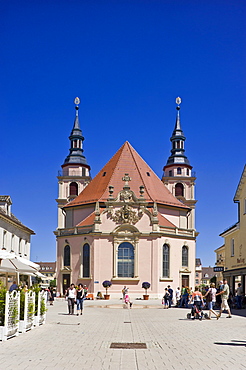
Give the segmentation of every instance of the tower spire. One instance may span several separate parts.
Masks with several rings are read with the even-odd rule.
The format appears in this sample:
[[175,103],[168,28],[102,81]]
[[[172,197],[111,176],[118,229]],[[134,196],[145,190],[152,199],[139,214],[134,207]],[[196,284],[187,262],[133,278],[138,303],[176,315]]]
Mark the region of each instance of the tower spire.
[[177,110],[175,127],[171,136],[170,140],[172,144],[171,154],[168,159],[167,162],[166,166],[174,164],[187,165],[189,166],[190,164],[188,159],[185,155],[184,143],[186,139],[183,132],[181,128],[180,111],[181,98],[177,96],[176,101],[177,106],[176,109]]
[[187,218],[187,227],[195,230],[195,206],[196,202],[195,197],[195,182],[196,178],[189,161],[185,154],[184,143],[186,139],[182,130],[181,126],[180,113],[180,109],[181,99],[179,96],[176,100],[177,107],[176,120],[175,126],[170,140],[172,144],[171,153],[168,159],[166,164],[163,169],[164,171],[163,175],[162,180],[165,185],[171,193],[185,204],[191,208],[190,214]]
[[74,101],[76,114],[75,112],[75,118],[73,128],[69,137],[70,143],[70,152],[68,156],[66,158],[64,162],[64,165],[69,164],[80,164],[88,166],[87,163],[85,156],[83,154],[83,144],[84,138],[81,131],[79,121],[79,116],[78,112],[79,108],[80,100],[77,96]]
[[58,198],[56,199],[58,208],[58,228],[62,228],[65,227],[65,218],[63,210],[64,205],[71,201],[72,199],[76,198],[79,194],[88,184],[91,180],[90,171],[90,167],[87,163],[85,156],[83,154],[83,142],[84,138],[81,131],[79,121],[79,108],[80,100],[77,96],[74,101],[75,107],[75,117],[73,127],[70,136],[69,135],[70,145],[69,154],[62,165],[62,171],[58,171]]

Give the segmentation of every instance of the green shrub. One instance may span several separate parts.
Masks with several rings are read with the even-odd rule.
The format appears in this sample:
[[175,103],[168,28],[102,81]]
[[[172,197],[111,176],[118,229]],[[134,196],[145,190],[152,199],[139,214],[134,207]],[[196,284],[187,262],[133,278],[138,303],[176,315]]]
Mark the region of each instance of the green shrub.
[[0,280],[0,326],[4,326],[5,316],[5,309],[6,295],[7,289]]

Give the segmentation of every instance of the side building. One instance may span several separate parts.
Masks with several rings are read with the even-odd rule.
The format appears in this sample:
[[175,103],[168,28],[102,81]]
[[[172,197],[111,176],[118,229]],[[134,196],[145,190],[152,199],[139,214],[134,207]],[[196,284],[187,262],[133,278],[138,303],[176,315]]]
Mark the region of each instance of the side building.
[[233,292],[235,292],[238,283],[242,284],[243,291],[245,294],[246,276],[246,166],[245,164],[233,201],[238,204],[238,221],[234,225],[230,227],[220,234],[224,239],[225,269],[223,275],[228,281]]
[[[175,143],[171,153],[172,157],[164,169],[163,182],[129,143],[125,142],[122,146],[96,176],[93,180],[89,181],[79,195],[60,208],[64,218],[64,227],[59,226],[55,232],[57,240],[57,291],[63,294],[65,290],[72,282],[86,284],[90,293],[96,294],[103,290],[102,283],[105,279],[111,281],[110,293],[111,297],[120,297],[122,286],[127,285],[130,290],[131,298],[143,296],[142,282],[148,281],[151,285],[148,294],[153,298],[162,296],[166,286],[171,285],[174,289],[180,285],[194,286],[195,276],[196,231],[194,224],[194,177],[191,171],[191,167],[184,154],[184,136],[180,128],[179,104],[175,128],[171,140]],[[180,191],[175,197],[175,191],[178,187]],[[69,170],[69,164],[65,169]]]
[[[18,218],[16,218],[12,212],[12,201],[9,195],[0,195],[0,240],[1,250],[13,253],[21,259],[22,258],[24,259],[23,263],[28,265],[30,260],[30,249],[31,235],[35,235],[34,231],[29,228],[22,223]],[[5,271],[2,267],[2,261],[0,261],[0,280],[5,284],[10,286],[13,280],[26,281],[26,283],[29,279],[29,275],[26,275],[23,273],[18,274],[11,269]]]

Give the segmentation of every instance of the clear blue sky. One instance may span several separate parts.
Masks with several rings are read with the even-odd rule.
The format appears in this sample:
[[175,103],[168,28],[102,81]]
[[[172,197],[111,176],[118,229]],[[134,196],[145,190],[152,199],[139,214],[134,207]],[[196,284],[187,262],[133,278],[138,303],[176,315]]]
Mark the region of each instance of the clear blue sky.
[[0,149],[1,171],[0,194],[10,195],[13,201],[13,213],[25,224],[37,233],[32,239],[32,260],[53,261],[56,256],[55,238],[53,234],[57,224],[57,173],[69,150],[69,137],[74,119],[74,97],[80,96],[80,122],[85,139],[84,144],[85,154],[94,176],[127,139],[160,177],[171,148],[169,140],[175,123],[175,97],[182,96],[181,122],[186,138],[186,153],[197,175],[196,190],[197,205],[196,226],[200,234],[197,240],[197,257],[201,258],[204,266],[214,264],[215,258],[214,249],[222,245],[223,239],[218,235],[226,228],[237,221],[237,207],[233,199],[245,163],[246,93],[245,65],[246,61],[246,0],[180,1],[128,0],[65,0],[5,1],[1,0],[0,7],[1,58],[0,104],[1,144]]

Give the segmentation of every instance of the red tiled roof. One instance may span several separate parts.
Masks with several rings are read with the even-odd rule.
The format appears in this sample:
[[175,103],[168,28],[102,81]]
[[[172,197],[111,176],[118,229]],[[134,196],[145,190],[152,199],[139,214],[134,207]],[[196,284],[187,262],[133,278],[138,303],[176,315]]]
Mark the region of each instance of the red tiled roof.
[[69,207],[92,203],[97,201],[102,202],[106,201],[109,197],[108,187],[110,185],[114,186],[114,191],[113,196],[117,196],[118,192],[122,190],[125,182],[121,180],[127,172],[132,180],[129,183],[130,188],[138,198],[139,196],[139,186],[144,185],[145,191],[143,195],[147,202],[156,202],[162,204],[188,209],[188,207],[175,198],[159,178],[128,142],[125,142],[121,148],[116,153],[96,176],[76,198],[64,207]]
[[95,211],[94,211],[82,221],[78,224],[75,226],[85,226],[92,225],[94,224],[95,216]]
[[162,215],[158,212],[158,216],[156,217],[158,217],[159,225],[165,227],[175,228],[177,227]]

